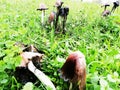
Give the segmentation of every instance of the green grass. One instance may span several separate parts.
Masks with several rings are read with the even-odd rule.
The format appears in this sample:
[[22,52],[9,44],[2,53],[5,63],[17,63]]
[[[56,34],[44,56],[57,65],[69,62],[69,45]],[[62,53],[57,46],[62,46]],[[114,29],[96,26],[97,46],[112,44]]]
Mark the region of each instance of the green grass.
[[[48,14],[54,9],[53,7],[55,0],[18,0],[0,0],[0,6],[1,10],[0,11],[0,90],[18,90],[22,85],[16,81],[13,74],[15,67],[19,65],[21,58],[18,53],[22,50],[18,47],[14,46],[15,42],[21,42],[25,44],[33,44],[39,49],[45,52],[45,55],[42,64],[42,69],[45,74],[49,76],[55,85],[58,90],[68,90],[69,84],[58,77],[57,70],[62,66],[70,51],[74,51],[79,50],[85,54],[87,66],[87,90],[119,90],[120,86],[120,58],[115,57],[120,54],[120,9],[116,10],[115,13],[110,16],[105,18],[101,17],[102,7],[98,4],[89,4],[78,2],[73,2],[73,0],[64,0],[64,5],[69,7],[70,10],[66,26],[66,34],[58,33],[60,34],[54,34],[54,29],[50,28],[50,26],[46,25],[43,27],[40,22],[41,18],[40,17],[41,12],[35,10],[38,8],[40,2],[44,2],[49,8],[48,12],[47,10],[45,20],[47,21]],[[41,83],[39,87],[34,87],[35,90],[47,90]]]

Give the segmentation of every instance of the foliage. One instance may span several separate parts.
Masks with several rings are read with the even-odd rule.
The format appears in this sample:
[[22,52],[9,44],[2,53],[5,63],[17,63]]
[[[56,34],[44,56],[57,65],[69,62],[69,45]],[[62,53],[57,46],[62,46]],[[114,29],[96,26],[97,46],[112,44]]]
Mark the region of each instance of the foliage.
[[[99,4],[89,4],[78,2],[71,0],[64,0],[65,6],[69,5],[70,11],[66,26],[66,34],[58,34],[54,33],[54,29],[50,25],[46,25],[42,26],[40,22],[41,18],[40,17],[41,12],[35,11],[38,7],[40,2],[45,2],[49,8],[50,7],[48,11],[46,11],[46,15],[45,20],[47,21],[48,14],[52,11],[55,0],[53,1],[49,0],[40,0],[42,1],[36,0],[1,0],[0,3],[0,9],[1,7],[0,14],[0,56],[0,90],[6,90],[10,89],[13,90],[17,90],[24,86],[19,83],[15,80],[14,73],[15,67],[19,65],[21,58],[19,54],[22,50],[14,45],[17,42],[21,42],[25,44],[33,44],[40,50],[44,51],[45,53],[42,64],[42,70],[45,74],[49,76],[58,90],[67,90],[69,86],[69,82],[64,82],[59,76],[58,69],[60,69],[68,55],[72,51],[79,50],[83,52],[86,56],[87,70],[87,90],[119,90],[120,86],[120,30],[120,13],[119,8],[115,13],[110,16],[106,17],[101,16],[102,9],[101,9]],[[47,90],[41,83],[38,87],[34,86],[34,90]],[[40,83],[39,81],[35,83]]]

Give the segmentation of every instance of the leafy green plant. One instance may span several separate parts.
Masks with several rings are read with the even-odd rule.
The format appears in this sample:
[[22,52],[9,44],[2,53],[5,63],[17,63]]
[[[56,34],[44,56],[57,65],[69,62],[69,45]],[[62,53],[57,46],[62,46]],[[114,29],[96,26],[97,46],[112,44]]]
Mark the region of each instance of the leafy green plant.
[[[92,4],[84,3],[79,1],[77,2],[73,0],[64,0],[64,5],[69,7],[70,10],[66,24],[66,34],[59,33],[59,34],[54,33],[54,29],[47,24],[43,27],[40,22],[41,21],[40,14],[41,12],[36,11],[39,5],[39,3],[44,2],[50,8],[46,13],[45,19],[47,23],[48,14],[53,10],[54,1],[49,0],[22,0],[18,1],[10,0],[0,0],[0,8],[3,8],[0,12],[0,69],[0,90],[6,90],[10,89],[13,90],[17,90],[22,89],[24,85],[17,82],[14,76],[15,67],[19,65],[21,58],[19,54],[22,50],[14,45],[17,41],[26,44],[34,44],[37,48],[45,53],[42,63],[41,69],[44,73],[50,77],[56,87],[57,90],[67,90],[69,87],[69,83],[62,80],[59,76],[58,69],[60,69],[67,57],[70,52],[73,51],[79,50],[85,54],[87,66],[87,70],[86,87],[87,90],[119,90],[120,86],[120,51],[120,22],[119,9],[115,13],[108,17],[101,17],[102,9],[100,8],[100,4],[90,3]],[[46,90],[47,88],[43,86],[40,82],[35,82],[40,84],[38,87],[34,85],[34,90]]]

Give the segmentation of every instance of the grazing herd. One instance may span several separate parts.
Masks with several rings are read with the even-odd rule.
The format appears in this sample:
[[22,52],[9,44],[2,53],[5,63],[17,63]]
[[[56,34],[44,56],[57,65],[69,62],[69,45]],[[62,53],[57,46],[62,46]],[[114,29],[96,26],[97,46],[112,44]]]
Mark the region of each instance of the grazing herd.
[[[85,57],[83,53],[79,51],[75,51],[70,54],[63,65],[60,69],[59,71],[60,75],[60,77],[64,79],[64,81],[69,81],[70,83],[70,85],[69,90],[73,90],[73,86],[71,85],[75,84],[79,87],[76,87],[80,90],[85,90],[86,88],[86,62]],[[17,68],[16,66],[15,76],[18,81],[24,84],[29,81],[35,83],[37,79],[32,72],[29,71],[28,66],[29,62],[32,61],[36,68],[40,68],[40,63],[42,59],[44,53],[38,50],[35,46],[31,45],[30,46],[22,45],[23,50],[21,54],[20,52],[20,55],[22,58],[20,65]],[[54,6],[55,8],[56,6],[56,13],[55,11],[51,12],[48,18],[48,23],[52,25],[56,31],[57,30],[60,28],[58,24],[59,19],[61,19],[62,23],[62,32],[64,35],[65,31],[65,27],[67,19],[67,17],[69,13],[69,8],[67,7],[63,7],[64,2],[60,1],[62,0],[57,0]],[[116,10],[116,9],[119,5],[119,1],[115,1],[114,3],[113,1],[113,6],[111,10],[112,11],[107,10],[107,7],[111,5],[107,4],[102,5],[103,8],[104,6],[104,11],[102,12],[102,16],[106,17]],[[37,10],[41,11],[42,12],[41,17],[41,22],[43,26],[44,24],[45,11],[48,9],[44,3],[43,2]]]

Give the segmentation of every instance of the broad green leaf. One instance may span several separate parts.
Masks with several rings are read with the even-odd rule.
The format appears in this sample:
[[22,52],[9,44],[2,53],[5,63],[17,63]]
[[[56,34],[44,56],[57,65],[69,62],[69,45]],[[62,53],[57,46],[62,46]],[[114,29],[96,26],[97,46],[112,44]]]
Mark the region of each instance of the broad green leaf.
[[34,85],[32,84],[34,83],[29,82],[24,85],[22,90],[33,90]]

